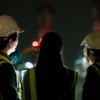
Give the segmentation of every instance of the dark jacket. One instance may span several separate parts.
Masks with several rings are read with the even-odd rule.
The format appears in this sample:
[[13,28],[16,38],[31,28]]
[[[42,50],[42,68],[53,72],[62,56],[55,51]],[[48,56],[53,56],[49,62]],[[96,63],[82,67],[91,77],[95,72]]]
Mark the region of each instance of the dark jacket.
[[98,62],[96,62],[92,65],[87,68],[85,80],[83,87],[82,96],[82,100],[100,100],[100,76],[99,78],[100,72],[100,62],[96,61]]
[[[3,100],[1,99],[6,100],[21,100],[18,95],[17,90],[17,77],[14,67],[11,63],[11,58],[8,57],[10,56],[8,56],[2,52],[0,52],[0,100]],[[3,64],[2,61],[5,61]]]

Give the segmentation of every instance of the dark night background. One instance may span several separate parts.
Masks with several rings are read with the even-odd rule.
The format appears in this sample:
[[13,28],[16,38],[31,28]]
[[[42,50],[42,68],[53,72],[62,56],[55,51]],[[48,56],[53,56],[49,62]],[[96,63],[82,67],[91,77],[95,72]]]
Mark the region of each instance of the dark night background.
[[[37,33],[38,29],[36,25],[37,23],[37,19],[38,15],[35,10],[35,8],[38,4],[43,3],[45,2],[54,4],[57,8],[57,10],[55,14],[53,15],[52,20],[52,30],[53,30],[59,33],[63,40],[63,44],[64,52],[63,50],[64,60],[65,58],[64,62],[69,68],[75,70],[74,65],[75,60],[78,58],[80,53],[81,53],[81,49],[80,44],[87,33],[89,33],[92,29],[92,6],[89,2],[89,0],[0,0],[0,16],[5,14],[14,17],[18,23],[18,24],[20,28],[25,30],[25,32],[20,34],[19,39],[19,44],[17,48],[17,50],[19,50],[23,48],[31,46],[33,40],[38,40],[38,35]],[[77,100],[81,100],[82,87],[84,78],[79,78],[76,85],[76,98]],[[26,56],[18,63],[20,68],[21,63],[26,63],[24,62],[29,61],[35,63],[36,61],[37,55],[34,55],[31,53]],[[52,64],[52,61],[51,62]]]
[[[46,2],[50,3],[49,2],[57,6],[57,10],[55,14],[53,15],[52,20],[52,30],[53,30],[59,33],[63,40],[63,45],[64,49],[63,54],[64,52],[64,62],[69,68],[73,69],[74,67],[74,60],[77,59],[78,55],[78,53],[81,49],[80,44],[83,39],[87,33],[89,33],[92,29],[92,7],[88,1],[90,0],[4,0],[0,0],[0,16],[4,14],[12,16],[16,19],[18,23],[20,28],[25,30],[25,32],[19,35],[19,44],[17,48],[17,50],[19,50],[23,48],[31,46],[32,41],[36,40],[38,39],[38,35],[37,33],[38,29],[36,25],[37,23],[37,19],[38,15],[35,11],[35,7],[40,3]],[[27,61],[31,61],[35,62],[36,60],[36,55],[34,55],[31,53],[24,58],[26,62]]]

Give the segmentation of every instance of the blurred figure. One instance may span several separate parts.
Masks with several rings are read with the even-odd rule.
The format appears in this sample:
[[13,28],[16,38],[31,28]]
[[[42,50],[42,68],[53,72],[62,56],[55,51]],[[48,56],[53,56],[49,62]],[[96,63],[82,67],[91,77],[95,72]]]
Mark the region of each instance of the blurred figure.
[[11,64],[11,60],[12,60],[8,55],[15,51],[16,48],[18,44],[18,40],[19,34],[20,33],[22,32],[18,26],[17,22],[13,19],[13,17],[5,15],[1,15],[3,16],[0,16],[0,100],[21,100],[21,90],[18,89],[18,82],[17,77],[14,66]]
[[18,85],[18,81],[16,72],[14,66],[11,64],[14,64],[18,62],[23,56],[24,55],[28,54],[29,52],[33,52],[35,55],[38,49],[31,47],[26,48],[21,50],[22,51],[15,52],[16,48],[18,44],[18,41],[19,33],[23,32],[19,27],[17,23],[13,18],[13,17],[5,15],[1,15],[3,16],[0,16],[0,100],[21,100],[21,90]]
[[53,32],[49,32],[44,35],[41,41],[39,54],[36,66],[26,72],[23,79],[22,84],[22,99],[25,100],[75,100],[75,89],[77,78],[77,72],[74,71],[69,69],[64,65],[63,66],[62,59],[62,40],[60,36],[57,33]]
[[100,30],[95,30],[91,32],[84,38],[84,39],[81,44],[83,47],[83,51],[84,57],[86,61],[87,64],[89,65],[86,72],[85,83],[84,81],[82,96],[82,100],[99,100],[100,98],[100,87],[99,89],[100,85]]

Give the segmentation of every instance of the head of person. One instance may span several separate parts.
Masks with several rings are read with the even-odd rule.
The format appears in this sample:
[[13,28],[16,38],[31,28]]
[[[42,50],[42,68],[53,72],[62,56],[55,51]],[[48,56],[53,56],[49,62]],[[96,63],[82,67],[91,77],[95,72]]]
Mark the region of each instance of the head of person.
[[[50,99],[54,98],[55,99],[59,99],[58,93],[59,94],[61,90],[62,92],[62,88],[59,88],[59,85],[64,86],[68,85],[68,80],[66,80],[67,73],[66,72],[65,67],[64,69],[61,56],[62,50],[62,40],[60,36],[55,32],[48,32],[50,33],[46,33],[42,38],[40,45],[40,49],[37,63],[36,68],[36,74],[35,74],[37,78],[36,82],[37,86],[37,94],[40,94],[44,96],[45,99],[45,96],[41,90],[48,91],[46,94],[47,97],[50,97]],[[65,94],[61,94],[61,99],[66,98],[66,95]],[[50,91],[52,91],[52,97],[48,92]],[[47,84],[48,88],[45,86],[45,82]],[[65,92],[66,91],[66,87],[64,87],[63,92],[65,88]],[[41,81],[42,78],[42,83]],[[51,87],[48,86],[53,86]]]
[[1,15],[3,16],[0,16],[0,51],[2,51],[9,55],[10,53],[15,51],[16,48],[18,43],[18,39],[19,33],[23,32],[23,30],[22,32],[18,26],[17,22],[15,21],[13,17],[5,15]]
[[94,30],[88,34],[84,39],[81,44],[82,47],[83,45],[83,49],[81,50],[83,50],[83,54],[87,64],[90,65],[94,63],[95,61],[100,59],[100,30]]
[[50,33],[46,33],[42,38],[40,45],[40,50],[38,60],[39,64],[40,62],[44,64],[44,63],[48,62],[49,63],[58,62],[58,59],[60,61],[61,60],[62,46],[62,39],[59,34],[58,34],[55,32],[48,32]]

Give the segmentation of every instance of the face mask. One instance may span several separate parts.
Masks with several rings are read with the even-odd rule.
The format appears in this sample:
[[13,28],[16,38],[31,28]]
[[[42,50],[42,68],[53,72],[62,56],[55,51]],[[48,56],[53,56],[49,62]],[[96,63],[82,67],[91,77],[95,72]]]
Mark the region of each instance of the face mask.
[[9,48],[8,55],[13,52],[15,52],[16,48],[18,44],[18,41],[15,41],[10,49]]

